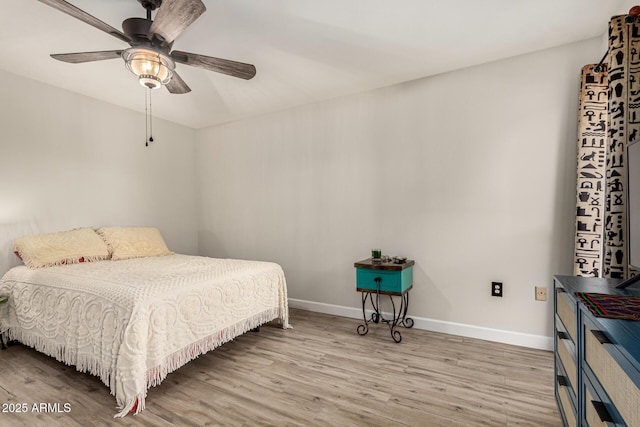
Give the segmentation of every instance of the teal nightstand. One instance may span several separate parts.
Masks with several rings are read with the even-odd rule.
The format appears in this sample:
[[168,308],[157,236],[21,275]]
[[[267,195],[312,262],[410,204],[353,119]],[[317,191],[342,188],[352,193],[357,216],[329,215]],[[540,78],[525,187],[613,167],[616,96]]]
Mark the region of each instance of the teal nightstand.
[[[356,328],[359,335],[367,335],[370,322],[377,323],[384,322],[389,326],[392,339],[398,344],[402,339],[401,333],[395,329],[398,325],[407,328],[413,327],[414,321],[407,314],[409,299],[409,292],[413,286],[413,260],[407,260],[403,263],[399,264],[392,262],[377,262],[370,258],[355,263],[356,273],[356,290],[362,293],[362,306],[364,322]],[[380,309],[380,295],[388,295],[393,309],[393,316],[390,320],[384,318]],[[367,319],[366,312],[367,300],[369,300],[373,310],[371,317]],[[396,304],[393,298],[395,296],[401,297],[399,308],[396,312]]]

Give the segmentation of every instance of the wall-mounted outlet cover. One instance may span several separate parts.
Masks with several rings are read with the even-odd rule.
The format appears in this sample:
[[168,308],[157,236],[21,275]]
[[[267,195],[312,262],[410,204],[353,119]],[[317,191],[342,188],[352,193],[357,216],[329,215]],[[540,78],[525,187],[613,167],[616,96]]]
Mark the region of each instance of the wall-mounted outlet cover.
[[503,296],[503,283],[501,282],[492,282],[491,289],[491,294],[492,296],[501,297]]

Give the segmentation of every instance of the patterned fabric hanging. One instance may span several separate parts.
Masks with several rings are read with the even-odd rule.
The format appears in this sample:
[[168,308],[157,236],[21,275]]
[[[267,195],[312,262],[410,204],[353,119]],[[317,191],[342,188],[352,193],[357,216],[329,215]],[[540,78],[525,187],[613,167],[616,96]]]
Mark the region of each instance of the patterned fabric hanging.
[[588,277],[601,277],[602,273],[605,205],[605,173],[608,96],[608,74],[606,65],[598,72],[594,71],[595,65],[587,65],[582,68],[579,109],[577,169],[576,226],[574,262],[574,275]]
[[640,56],[639,52],[640,42],[639,26],[635,22],[629,23],[625,22],[626,15],[612,17],[609,26],[609,98],[608,104],[606,176],[605,251],[603,270],[603,277],[626,279],[629,275],[626,239],[627,222],[626,205],[626,184],[627,178],[626,149],[628,142],[638,139],[640,130]]
[[[626,160],[627,156],[626,150],[629,143],[640,138],[640,26],[635,22],[637,18],[627,20],[628,15],[613,16],[609,23],[608,72],[595,73],[593,64],[585,66],[582,71],[579,116],[577,199],[574,268],[574,275],[625,279],[638,272],[629,270],[627,240],[627,198],[626,189],[628,172]],[[607,101],[603,100],[607,92]]]

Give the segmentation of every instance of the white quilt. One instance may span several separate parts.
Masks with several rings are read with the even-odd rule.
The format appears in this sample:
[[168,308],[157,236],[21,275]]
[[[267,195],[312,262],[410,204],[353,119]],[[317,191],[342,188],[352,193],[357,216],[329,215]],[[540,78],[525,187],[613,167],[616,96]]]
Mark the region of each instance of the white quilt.
[[6,330],[10,339],[15,339],[78,369],[99,376],[115,396],[120,412],[115,416],[124,416],[133,410],[137,413],[144,409],[147,388],[159,384],[171,372],[198,356],[268,321],[279,318],[284,328],[288,327],[287,289],[284,274],[280,266],[274,263],[177,255],[114,261],[101,261],[30,270],[23,266],[12,268],[0,281],[0,295],[10,295],[10,300],[0,330]]

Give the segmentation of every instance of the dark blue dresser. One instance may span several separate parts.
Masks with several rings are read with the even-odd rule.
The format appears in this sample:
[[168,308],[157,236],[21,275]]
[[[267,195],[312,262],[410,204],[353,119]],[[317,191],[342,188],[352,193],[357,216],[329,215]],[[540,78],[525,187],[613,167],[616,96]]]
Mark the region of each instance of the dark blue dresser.
[[570,426],[640,426],[640,322],[629,320],[619,320],[595,316],[575,293],[580,292],[640,297],[640,291],[630,288],[622,290],[614,288],[620,281],[612,279],[588,278],[568,276],[554,276],[555,296],[554,300],[555,316],[555,395],[564,424]]

